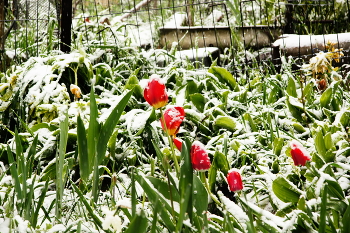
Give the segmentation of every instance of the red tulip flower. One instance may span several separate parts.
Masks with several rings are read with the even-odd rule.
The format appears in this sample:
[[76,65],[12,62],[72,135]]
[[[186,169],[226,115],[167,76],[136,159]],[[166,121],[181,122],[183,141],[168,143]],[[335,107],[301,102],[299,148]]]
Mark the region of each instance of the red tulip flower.
[[177,138],[175,138],[174,137],[173,142],[179,151],[181,151],[182,147],[182,140]]
[[298,141],[294,140],[292,140],[290,144],[291,148],[291,155],[295,165],[298,166],[298,165],[305,166],[306,162],[311,160],[311,158],[308,152]]
[[239,191],[243,189],[243,184],[242,180],[241,175],[237,169],[232,169],[228,172],[227,176],[227,180],[229,187],[230,191],[235,192],[235,191]]
[[144,97],[147,102],[152,106],[157,109],[162,107],[166,105],[168,102],[168,94],[167,94],[165,85],[160,77],[160,76],[154,74],[154,75],[151,76],[147,86],[144,90]]
[[[166,125],[166,129],[167,129],[169,135],[176,135],[179,130],[181,124],[185,116],[185,112],[183,108],[184,107],[175,106],[174,107],[170,107],[165,110],[164,115],[164,120]],[[165,129],[165,128],[163,120],[161,118],[161,124],[164,131]]]
[[191,160],[193,169],[194,169],[198,171],[205,171],[209,169],[211,165],[211,163],[208,154],[205,149],[204,145],[202,143],[198,141],[194,141],[191,147]]

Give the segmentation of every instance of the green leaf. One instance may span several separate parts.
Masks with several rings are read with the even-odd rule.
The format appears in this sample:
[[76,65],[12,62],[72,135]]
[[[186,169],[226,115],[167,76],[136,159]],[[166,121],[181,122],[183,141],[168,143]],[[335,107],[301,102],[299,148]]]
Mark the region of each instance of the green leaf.
[[139,86],[139,81],[137,77],[137,73],[138,74],[141,67],[140,67],[134,71],[133,72],[130,76],[125,85],[125,88],[129,90],[134,90],[133,95],[137,98],[142,98],[143,96],[143,91],[140,85]]
[[287,96],[287,101],[286,99],[287,106],[292,116],[299,122],[304,122],[304,120],[302,116],[304,113],[303,107],[301,103],[298,100],[298,99],[291,96]]
[[127,231],[126,229],[125,233],[133,233],[137,232],[138,233],[142,233],[147,231],[148,223],[148,219],[145,215],[143,210],[140,210],[142,211],[138,214],[136,214],[128,226]]
[[318,232],[321,233],[327,232],[326,231],[326,224],[327,206],[327,199],[328,189],[326,184],[323,189],[323,191],[321,199],[321,205],[320,216],[320,220]]
[[88,152],[88,144],[86,136],[86,131],[82,120],[80,116],[78,116],[77,119],[77,134],[78,152],[79,166],[80,178],[85,182],[87,182],[89,176],[91,171],[92,171],[92,167],[90,167]]
[[97,120],[98,118],[98,111],[96,101],[95,99],[94,88],[91,88],[90,97],[90,118],[89,122],[87,140],[88,152],[89,174],[92,170],[92,166],[93,168],[95,157],[96,159],[96,149],[99,132],[99,125]]
[[249,123],[250,128],[252,132],[258,132],[258,129],[250,114],[249,113],[245,113],[243,116],[243,119]]
[[328,190],[328,194],[332,196],[339,199],[339,200],[343,200],[345,197],[344,193],[341,187],[337,181],[329,179],[326,179],[325,181],[328,185],[327,184]]
[[65,157],[67,144],[68,136],[69,125],[68,116],[68,112],[67,110],[64,114],[64,118],[60,121],[59,148],[59,150],[56,156],[56,216],[59,220],[60,219],[62,211],[61,210],[62,206],[62,202],[64,190],[65,180],[67,172],[65,169]]
[[193,176],[193,205],[197,211],[198,216],[202,216],[208,209],[208,193],[202,182],[198,177],[199,176]]
[[294,122],[293,124],[293,128],[299,133],[303,133],[307,131],[306,130],[299,122]]
[[94,168],[93,183],[92,194],[94,198],[94,202],[96,203],[98,198],[98,189],[100,177],[99,176],[99,171],[98,167],[101,163],[105,156],[107,148],[108,142],[113,133],[116,126],[133,92],[133,90],[131,90],[122,97],[118,104],[114,108],[101,128],[97,142],[95,162],[94,163]]
[[282,138],[274,138],[273,145],[273,151],[275,155],[279,156],[281,153],[282,148],[284,144],[284,139]]
[[[178,191],[175,187],[170,184],[171,185],[169,188],[169,184],[166,182],[157,178],[149,176],[145,177],[151,182],[156,189],[161,194],[166,198],[170,200],[172,198],[174,202],[179,202],[180,200],[179,192]],[[170,193],[170,189],[171,187],[171,191]]]
[[350,232],[350,220],[349,222],[350,216],[350,205],[348,205],[346,210],[344,214],[342,219],[342,223],[341,232],[344,233]]
[[334,146],[332,138],[332,134],[331,132],[327,132],[324,137],[325,146],[326,150],[329,150],[333,148]]
[[296,86],[294,78],[290,77],[289,76],[288,83],[286,89],[286,93],[287,91],[288,95],[296,98],[298,97],[297,95]]
[[235,79],[231,73],[225,69],[226,68],[215,66],[213,66],[209,68],[208,72],[214,74],[221,82],[225,82],[230,86],[231,90],[236,91],[238,91],[238,86]]
[[319,128],[316,132],[315,139],[314,137],[315,147],[316,149],[319,154],[324,158],[324,157],[326,154],[327,150],[325,146],[324,136],[321,128]]
[[293,184],[289,181],[287,181],[284,177],[280,176],[281,177],[278,177],[273,181],[272,186],[273,191],[278,198],[282,201],[288,203],[288,202],[297,203],[299,200],[300,196],[302,192]]
[[217,151],[216,151],[214,155],[214,157],[212,165],[213,166],[224,173],[225,177],[227,175],[229,168],[230,170],[229,164],[225,155],[224,154]]
[[[181,163],[182,165],[180,169],[179,191],[180,193],[180,211],[184,208],[186,207],[186,210],[189,218],[192,219],[192,213],[193,209],[192,200],[192,192],[188,192],[187,190],[188,188],[193,189],[193,170],[190,155],[189,148],[191,148],[191,144],[188,138],[187,138],[183,141],[182,145],[181,156],[182,160]],[[187,203],[183,203],[184,200],[188,200],[188,206]]]
[[330,103],[332,99],[333,89],[332,87],[328,87],[323,93],[320,98],[320,101],[321,107],[327,108]]
[[17,168],[16,163],[14,160],[13,154],[8,144],[7,146],[7,153],[8,157],[9,165],[11,176],[12,176],[14,180],[15,190],[16,191],[18,200],[24,201],[21,199],[26,195],[23,195],[21,185]]
[[[169,231],[174,232],[175,228],[174,224],[171,219],[170,214],[171,213],[173,213],[172,208],[168,199],[164,199],[163,196],[159,195],[158,191],[146,177],[142,175],[136,174],[134,176],[136,181],[140,184],[147,196],[150,202],[155,206],[159,203],[162,207],[159,214],[164,223],[169,230]],[[175,213],[178,217],[178,213],[174,212],[174,215]]]
[[86,199],[83,194],[77,186],[71,180],[71,184],[73,188],[73,189],[78,195],[80,201],[82,202],[86,209],[89,214],[93,220],[94,224],[95,224],[102,229],[102,222],[100,218],[95,212],[92,208],[90,204]]
[[235,123],[234,118],[227,116],[220,116],[218,117],[217,117],[214,123],[215,126],[221,128],[223,128],[229,130],[233,132],[236,130],[236,121]]
[[205,111],[204,110],[205,102],[206,102],[204,97],[203,95],[199,93],[194,93],[196,94],[192,94],[191,93],[190,98],[194,106],[201,112]]
[[188,102],[189,101],[191,100],[190,98],[192,94],[198,93],[198,88],[196,83],[192,80],[188,80],[186,87],[185,95]]

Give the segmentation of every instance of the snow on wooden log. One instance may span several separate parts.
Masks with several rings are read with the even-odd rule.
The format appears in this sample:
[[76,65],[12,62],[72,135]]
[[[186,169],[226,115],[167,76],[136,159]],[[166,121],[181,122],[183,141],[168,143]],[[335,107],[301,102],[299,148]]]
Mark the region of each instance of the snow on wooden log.
[[166,28],[175,28],[180,27],[184,25],[187,19],[187,14],[185,13],[176,13],[170,17],[167,21],[164,26]]
[[215,22],[219,22],[222,19],[224,15],[221,11],[217,10],[214,9],[210,15],[204,19],[204,24],[207,26],[214,26]]
[[350,33],[340,33],[338,34],[312,35],[282,35],[283,37],[275,41],[272,45],[272,47],[280,49],[281,53],[287,56],[298,56],[309,55],[315,53],[319,51],[324,51],[326,45],[328,41],[335,42],[335,49],[343,49],[345,53],[350,49]]

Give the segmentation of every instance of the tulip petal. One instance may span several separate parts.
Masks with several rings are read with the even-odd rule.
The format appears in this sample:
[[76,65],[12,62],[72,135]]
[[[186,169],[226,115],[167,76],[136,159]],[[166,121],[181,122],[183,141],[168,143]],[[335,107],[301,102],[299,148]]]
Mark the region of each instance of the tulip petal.
[[228,172],[227,176],[227,180],[229,187],[230,191],[235,192],[243,189],[243,184],[242,180],[241,175],[237,169],[232,169]]
[[[181,124],[184,118],[185,114],[183,107],[175,106],[174,107],[170,107],[165,110],[164,115],[164,119],[166,126],[169,135],[176,135],[176,134],[179,130]],[[165,129],[164,122],[161,119],[161,124],[164,131]]]
[[290,144],[291,148],[291,155],[294,162],[294,165],[299,166],[297,165],[305,166],[307,161],[311,160],[311,158],[309,154],[305,148],[297,141],[296,140],[292,140]]
[[198,141],[194,141],[191,148],[191,160],[193,169],[194,169],[198,171],[205,171],[209,169],[211,165],[211,163],[208,154],[205,149],[204,145],[200,142]]
[[148,84],[144,90],[144,97],[147,102],[152,106],[157,109],[164,106],[168,103],[168,94],[167,94],[165,85],[161,79],[158,75],[152,75],[149,80]]

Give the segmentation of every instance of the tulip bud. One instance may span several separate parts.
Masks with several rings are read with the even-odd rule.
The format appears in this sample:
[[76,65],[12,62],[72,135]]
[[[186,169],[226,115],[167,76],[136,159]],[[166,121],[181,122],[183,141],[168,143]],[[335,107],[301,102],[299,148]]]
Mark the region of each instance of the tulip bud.
[[181,151],[182,147],[182,140],[177,138],[175,138],[174,137],[173,142],[179,151]]
[[[181,124],[184,118],[185,114],[183,107],[176,106],[174,107],[170,107],[165,110],[164,115],[164,119],[169,136],[170,135],[176,135],[176,134],[179,130]],[[163,119],[161,119],[161,124],[164,131],[165,129]]]
[[308,152],[298,141],[294,140],[292,140],[290,144],[291,150],[291,155],[295,165],[298,166],[298,165],[305,166],[306,162],[310,160],[311,160],[311,158]]
[[232,169],[228,172],[227,176],[227,180],[229,187],[230,191],[235,192],[235,191],[239,191],[243,189],[243,184],[242,180],[241,175],[237,169]]
[[153,75],[151,76],[149,81],[145,89],[144,90],[144,97],[147,102],[152,106],[157,109],[163,107],[167,104],[168,100],[168,94],[167,94],[165,85],[159,75]]
[[202,143],[198,141],[194,141],[191,147],[191,160],[193,169],[194,169],[198,171],[205,171],[209,169],[211,165],[211,163],[208,154],[205,149],[204,145]]
[[75,97],[77,99],[81,98],[81,90],[77,85],[71,84],[70,86],[70,90],[71,92]]

